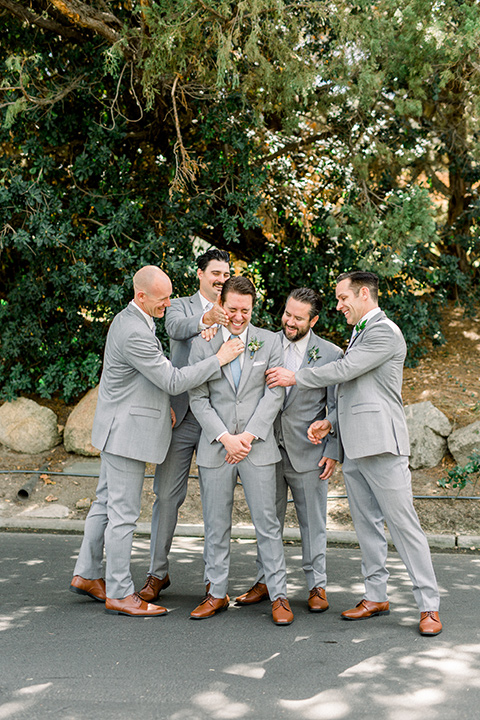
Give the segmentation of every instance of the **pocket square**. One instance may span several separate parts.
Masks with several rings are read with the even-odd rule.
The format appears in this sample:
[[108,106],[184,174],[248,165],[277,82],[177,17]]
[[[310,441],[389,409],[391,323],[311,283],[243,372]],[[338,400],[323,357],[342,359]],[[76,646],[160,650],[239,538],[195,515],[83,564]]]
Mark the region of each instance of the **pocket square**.
[[266,361],[257,361],[253,363],[253,367],[263,365],[267,364],[266,363]]

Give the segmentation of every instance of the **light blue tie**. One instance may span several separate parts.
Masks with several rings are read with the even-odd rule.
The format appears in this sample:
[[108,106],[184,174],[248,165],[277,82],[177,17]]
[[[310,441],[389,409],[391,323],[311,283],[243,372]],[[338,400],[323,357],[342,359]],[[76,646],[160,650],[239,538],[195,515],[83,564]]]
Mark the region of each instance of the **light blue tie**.
[[[238,389],[238,387],[242,371],[240,361],[240,356],[231,361],[230,366],[235,389]],[[230,339],[237,339],[237,336],[230,335]]]

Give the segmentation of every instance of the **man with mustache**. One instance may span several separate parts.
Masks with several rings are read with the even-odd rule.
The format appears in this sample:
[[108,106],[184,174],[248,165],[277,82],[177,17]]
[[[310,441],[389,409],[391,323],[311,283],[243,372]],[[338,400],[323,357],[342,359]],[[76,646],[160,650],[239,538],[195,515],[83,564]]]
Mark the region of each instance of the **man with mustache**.
[[[146,582],[139,594],[142,599],[150,603],[156,601],[161,591],[170,585],[168,570],[168,557],[177,521],[178,511],[186,497],[188,480],[193,454],[197,447],[200,435],[200,426],[190,410],[188,396],[186,392],[171,398],[171,405],[175,415],[175,420],[170,447],[164,462],[156,467],[153,489],[156,496],[152,512],[151,547],[151,561]],[[202,330],[227,323],[227,316],[218,301],[224,282],[230,277],[230,258],[228,252],[212,248],[197,258],[197,274],[199,281],[199,289],[194,295],[171,300],[171,304],[166,312],[165,327],[170,339],[170,358],[174,367],[182,368],[187,366],[192,341]]]

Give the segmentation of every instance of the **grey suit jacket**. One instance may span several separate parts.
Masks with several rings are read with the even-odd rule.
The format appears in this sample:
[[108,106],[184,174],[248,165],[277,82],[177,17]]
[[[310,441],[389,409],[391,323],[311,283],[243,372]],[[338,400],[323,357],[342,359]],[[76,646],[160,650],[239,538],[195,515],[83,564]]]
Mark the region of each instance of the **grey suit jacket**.
[[[189,392],[190,406],[202,429],[197,455],[198,465],[206,467],[219,467],[224,464],[226,452],[223,444],[215,439],[226,431],[232,434],[248,431],[257,437],[248,456],[252,463],[260,466],[275,463],[281,458],[273,432],[273,424],[284,399],[284,388],[268,389],[265,380],[265,370],[283,363],[283,354],[280,338],[272,332],[248,325],[247,344],[255,337],[263,346],[253,353],[246,346],[241,379],[236,392],[229,364],[224,366],[219,374]],[[209,357],[216,352],[222,343],[222,334],[220,330],[210,343],[199,337],[193,341],[190,356],[190,363],[197,362]]]
[[406,344],[400,329],[381,312],[368,320],[366,325],[347,350],[343,358],[319,368],[303,368],[295,375],[298,388],[305,389],[338,384],[337,414],[340,437],[346,455],[351,459],[389,453],[408,456],[410,451],[408,433],[401,395],[404,362],[406,354]]
[[[336,460],[340,459],[340,452],[337,434],[329,434],[321,445],[315,445],[308,440],[307,431],[311,423],[325,418],[328,410],[329,419],[335,430],[335,386],[320,387],[315,391],[304,389],[294,385],[289,392],[283,408],[277,417],[274,428],[277,441],[286,451],[293,467],[296,472],[305,472],[318,469],[318,463],[323,456]],[[305,368],[320,368],[326,364],[342,357],[344,353],[337,346],[319,337],[311,332],[306,352],[300,369]],[[281,330],[278,337],[284,337]]]
[[[199,325],[204,313],[199,291],[193,295],[171,300],[171,306],[166,310],[165,321],[165,328],[170,340],[170,360],[175,367],[180,368],[187,366],[192,341],[199,333]],[[185,392],[171,398],[171,405],[175,413],[177,427],[185,417],[189,406],[188,393]]]
[[108,333],[104,356],[104,363],[92,433],[92,444],[99,449],[116,455],[153,463],[161,463],[165,458],[171,438],[170,395],[181,393],[220,373],[218,358],[210,356],[198,365],[177,370],[164,355],[161,344],[150,329],[146,320],[134,306],[129,305],[114,318]]

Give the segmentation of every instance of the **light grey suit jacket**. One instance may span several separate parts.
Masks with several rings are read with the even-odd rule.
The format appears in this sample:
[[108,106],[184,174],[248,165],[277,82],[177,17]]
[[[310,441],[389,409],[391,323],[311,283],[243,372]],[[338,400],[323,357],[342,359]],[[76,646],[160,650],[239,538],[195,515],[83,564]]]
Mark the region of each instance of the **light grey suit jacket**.
[[[296,472],[305,472],[318,469],[318,463],[323,456],[337,460],[341,457],[338,442],[338,436],[335,432],[335,386],[319,387],[315,391],[304,389],[294,385],[289,392],[283,408],[277,417],[274,427],[276,437],[279,444],[285,448],[292,466]],[[337,346],[319,337],[311,331],[306,353],[300,368],[319,368],[342,357],[344,353]],[[311,423],[325,418],[327,407],[329,419],[334,429],[334,434],[329,434],[321,445],[315,445],[308,440],[307,431]],[[278,337],[283,338],[283,334],[281,330]],[[311,355],[316,355],[316,359]]]
[[[248,456],[252,463],[260,466],[275,463],[281,458],[273,432],[273,424],[284,399],[284,388],[268,389],[265,380],[265,370],[283,363],[283,353],[280,338],[272,332],[248,325],[247,344],[254,338],[263,343],[262,347],[253,353],[246,347],[242,372],[237,392],[233,382],[230,366],[226,364],[218,375],[189,392],[191,409],[202,428],[197,455],[198,465],[206,467],[219,467],[224,464],[226,452],[224,446],[216,438],[226,431],[232,434],[248,431],[257,437]],[[210,343],[199,337],[193,341],[190,356],[190,364],[209,357],[216,352],[222,343],[222,334],[220,330]]]
[[92,433],[92,444],[99,449],[116,455],[153,463],[161,463],[165,458],[171,438],[170,395],[178,394],[221,373],[218,358],[210,356],[198,365],[177,370],[164,355],[161,344],[149,327],[147,321],[134,306],[129,305],[114,318],[108,333],[104,356],[104,363]]
[[406,354],[406,343],[400,330],[382,311],[368,320],[367,324],[348,348],[343,358],[319,368],[304,368],[296,373],[296,382],[300,389],[307,389],[338,384],[337,416],[342,445],[348,458],[353,459],[387,453],[409,456],[410,451],[408,434],[401,394],[404,362]]
[[[170,307],[166,309],[165,322],[165,328],[170,340],[170,360],[175,367],[180,368],[187,366],[192,341],[199,333],[199,324],[204,314],[203,307],[199,291],[191,296],[172,299]],[[176,427],[182,422],[188,410],[189,404],[188,393],[185,392],[171,398],[171,404],[176,416]]]

